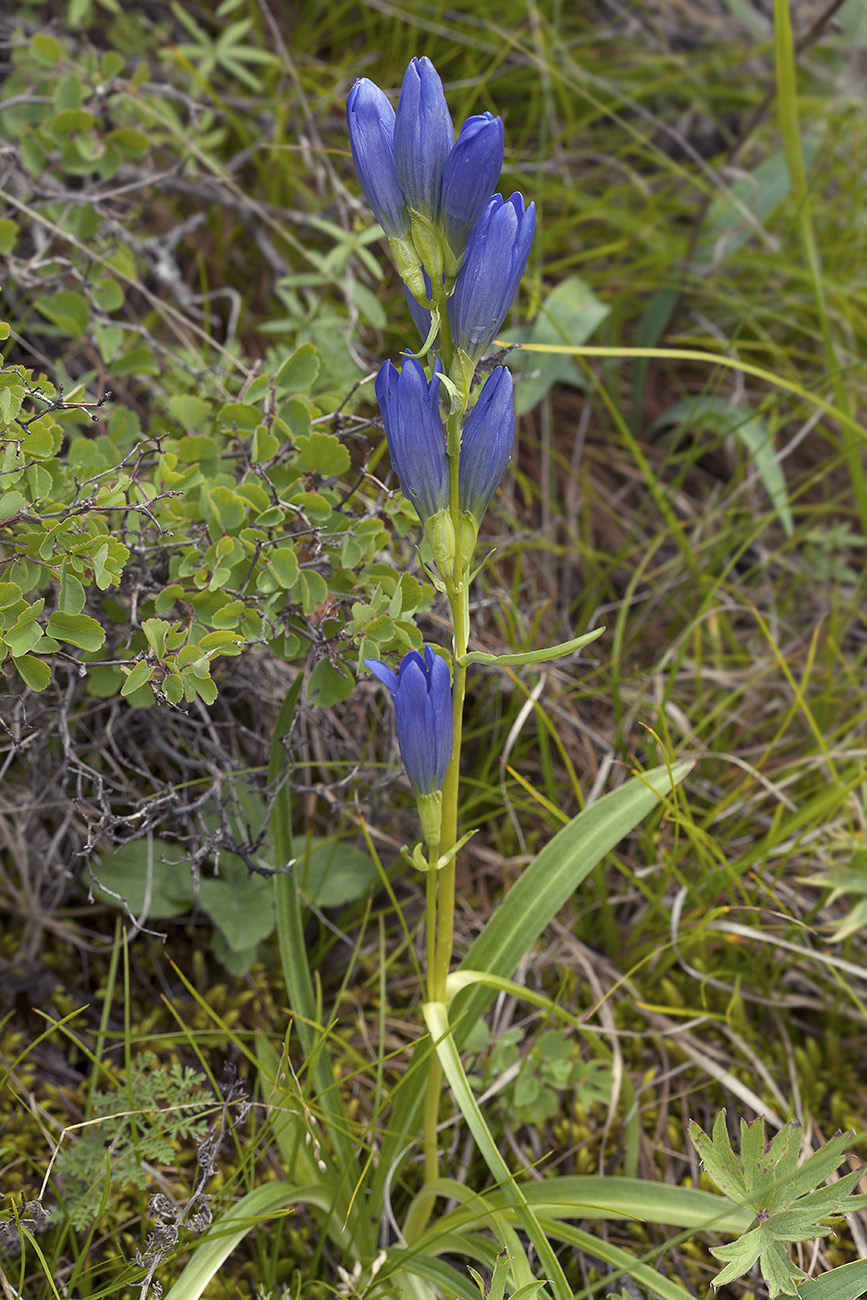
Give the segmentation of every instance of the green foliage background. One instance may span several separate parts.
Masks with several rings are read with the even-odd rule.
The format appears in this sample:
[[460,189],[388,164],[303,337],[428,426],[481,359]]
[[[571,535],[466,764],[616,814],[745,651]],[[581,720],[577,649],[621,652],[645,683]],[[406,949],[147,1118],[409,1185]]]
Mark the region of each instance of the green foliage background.
[[[466,849],[457,940],[465,952],[502,889],[566,820],[637,766],[694,757],[684,799],[647,823],[591,874],[521,978],[598,1023],[616,1048],[621,1090],[601,1046],[502,1006],[472,1064],[480,1088],[500,1086],[488,1114],[514,1167],[540,1170],[548,1150],[577,1176],[613,1169],[631,1140],[643,1171],[671,1184],[704,1180],[686,1137],[689,1114],[711,1129],[715,1111],[801,1118],[817,1141],[840,1128],[863,1130],[867,771],[864,612],[865,117],[856,71],[867,45],[862,5],[843,4],[833,25],[814,26],[814,7],[793,4],[798,86],[782,84],[767,5],[720,0],[706,5],[507,3],[498,11],[411,4],[24,0],[2,17],[0,487],[0,901],[12,921],[0,936],[3,1189],[33,1197],[61,1133],[78,1155],[48,1186],[57,1214],[31,1294],[49,1300],[55,1274],[88,1298],[141,1285],[134,1252],[176,1221],[148,1213],[146,1160],[156,1156],[183,1206],[200,1168],[137,1064],[153,1049],[176,1102],[217,1082],[228,1042],[263,1109],[277,1085],[285,996],[266,898],[274,792],[266,780],[269,740],[286,693],[300,681],[298,714],[285,739],[311,962],[364,1155],[374,1156],[378,1117],[418,1029],[413,938],[421,899],[398,848],[415,834],[386,711],[355,677],[359,660],[443,637],[416,519],[391,477],[370,382],[381,360],[414,343],[402,293],[352,172],[342,107],[353,78],[368,74],[394,94],[410,56],[429,54],[444,77],[455,122],[489,108],[504,115],[508,145],[503,185],[536,199],[540,231],[506,337],[539,346],[599,346],[601,354],[514,353],[521,416],[513,465],[485,527],[492,550],[473,597],[474,651],[515,653],[607,624],[590,657],[533,671],[481,670],[472,678],[461,824],[482,828]],[[305,1144],[311,1079],[290,1035],[293,1069],[279,1117],[221,1147],[206,1193],[230,1199],[316,1157]],[[314,1229],[305,1219],[262,1225],[215,1283],[214,1297],[253,1296],[253,1284],[317,1300],[334,1290]],[[710,1240],[669,1243],[635,1222],[618,1239],[707,1295]],[[126,1183],[66,1126],[83,1118],[122,1135]],[[88,1181],[111,1237],[68,1220]],[[842,1227],[819,1262],[842,1264],[860,1249]],[[168,1286],[192,1245],[184,1236],[158,1258]],[[132,955],[121,959],[113,930],[122,898]],[[574,1267],[581,1295],[607,1285],[601,1271]],[[117,1127],[118,1109],[147,1109],[153,1121]]]

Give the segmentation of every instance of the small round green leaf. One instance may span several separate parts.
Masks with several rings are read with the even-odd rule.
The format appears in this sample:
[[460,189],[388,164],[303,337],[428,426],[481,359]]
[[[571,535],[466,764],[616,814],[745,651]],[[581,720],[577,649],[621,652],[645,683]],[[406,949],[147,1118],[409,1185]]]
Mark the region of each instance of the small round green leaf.
[[28,687],[35,691],[42,691],[49,685],[51,677],[49,665],[43,660],[32,655],[26,654],[12,660],[15,668]]
[[140,660],[133,668],[121,689],[121,695],[127,697],[141,687],[150,682],[154,674],[155,668],[145,660]]
[[98,650],[105,643],[105,632],[96,620],[82,613],[70,614],[57,609],[49,618],[48,634],[56,639],[90,651]]

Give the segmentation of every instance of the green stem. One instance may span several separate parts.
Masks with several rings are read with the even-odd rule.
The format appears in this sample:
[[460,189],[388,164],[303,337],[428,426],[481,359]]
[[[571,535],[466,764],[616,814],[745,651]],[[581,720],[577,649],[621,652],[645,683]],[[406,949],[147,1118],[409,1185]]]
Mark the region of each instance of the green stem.
[[[461,739],[466,676],[466,668],[458,660],[466,653],[469,633],[468,580],[471,559],[457,555],[453,572],[442,574],[453,617],[453,749],[443,788],[440,846],[430,849],[426,897],[427,998],[431,1002],[442,1002],[452,957],[454,922],[456,864],[454,858],[443,868],[438,867],[439,857],[453,847],[457,839]],[[437,1127],[443,1074],[438,1055],[433,1053],[429,1065],[423,1120],[424,1183],[428,1187],[439,1175]],[[461,430],[460,411],[447,418],[447,445],[449,464],[449,509],[456,537],[460,536],[459,486],[458,479]],[[410,1243],[417,1240],[428,1224],[436,1197],[423,1191],[413,1202],[403,1232]],[[440,316],[440,356],[445,369],[451,365],[453,351],[447,308],[447,298],[441,285],[434,288],[434,301]]]
[[433,986],[435,962],[437,918],[437,898],[438,876],[436,861],[438,855],[434,849],[429,848],[429,865],[426,882],[426,980],[429,999]]
[[[466,587],[449,598],[454,622],[454,674],[452,692],[453,722],[453,749],[443,788],[441,853],[445,854],[454,846],[458,837],[458,809],[463,712],[466,686],[466,668],[459,663],[460,657],[466,653],[468,638],[468,592]],[[434,979],[431,987],[437,1001],[444,999],[445,983],[451,963],[454,925],[456,858],[439,870],[438,915]]]
[[447,374],[452,362],[454,350],[451,335],[447,305],[448,299],[443,285],[432,286],[432,300],[439,313],[439,352],[444,370]]

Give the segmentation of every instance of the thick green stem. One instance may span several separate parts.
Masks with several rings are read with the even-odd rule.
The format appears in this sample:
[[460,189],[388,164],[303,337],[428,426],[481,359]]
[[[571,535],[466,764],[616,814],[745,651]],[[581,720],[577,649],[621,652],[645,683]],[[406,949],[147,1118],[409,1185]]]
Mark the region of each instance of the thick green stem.
[[[423,1117],[424,1184],[428,1185],[439,1177],[438,1141],[437,1130],[443,1073],[438,1057],[434,1052],[429,1063]],[[437,907],[439,876],[437,865],[439,854],[436,848],[430,845],[426,889],[426,944],[427,964],[426,981],[429,1000],[434,987],[436,960]],[[434,1194],[426,1195],[422,1192],[412,1204],[404,1226],[404,1236],[411,1245],[424,1231],[428,1224],[435,1200]]]
[[[446,981],[451,963],[453,943],[456,863],[454,857],[446,866],[438,867],[438,858],[451,850],[457,841],[460,761],[466,669],[458,663],[467,650],[469,630],[468,581],[471,557],[461,555],[459,546],[453,572],[441,574],[450,604],[453,622],[453,748],[443,787],[441,835],[437,853],[431,846],[426,895],[427,998],[431,1002],[444,1002]],[[424,1181],[427,1186],[439,1176],[437,1127],[443,1075],[440,1061],[434,1052],[430,1061],[425,1100],[423,1128]],[[459,486],[458,479],[462,415],[456,411],[447,418],[447,445],[449,464],[449,511],[457,538],[460,534]],[[426,1227],[436,1198],[422,1192],[411,1207],[404,1229],[408,1242],[416,1240]],[[445,292],[439,286],[433,293],[440,316],[440,355],[445,369],[450,366],[453,355]]]
[[438,348],[444,369],[447,373],[451,365],[454,351],[450,328],[450,324],[447,307],[448,299],[443,285],[432,286],[432,300],[439,313],[439,341]]

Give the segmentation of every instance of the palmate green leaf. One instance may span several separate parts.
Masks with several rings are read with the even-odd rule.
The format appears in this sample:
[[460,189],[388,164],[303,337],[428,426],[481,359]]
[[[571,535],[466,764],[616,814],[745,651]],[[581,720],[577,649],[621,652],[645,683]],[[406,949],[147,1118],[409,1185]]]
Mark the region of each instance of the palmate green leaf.
[[717,1114],[713,1128],[713,1138],[708,1137],[694,1120],[689,1123],[689,1134],[709,1176],[723,1193],[738,1204],[747,1205],[747,1189],[741,1165],[731,1146],[726,1126],[726,1113],[724,1109]]
[[851,1190],[860,1180],[864,1171],[862,1167],[845,1175],[831,1184],[817,1189],[794,1200],[780,1201],[784,1206],[780,1213],[774,1213],[767,1223],[774,1228],[775,1235],[782,1240],[806,1240],[805,1230],[811,1221],[814,1226],[813,1235],[824,1235],[820,1225],[825,1220],[835,1220],[848,1213],[854,1212],[867,1205],[867,1195],[850,1195]]
[[[789,1203],[824,1181],[839,1167],[854,1137],[852,1131],[836,1135],[807,1159],[790,1180],[787,1187]],[[849,1175],[833,1185],[838,1189]],[[852,1185],[859,1180],[855,1178]]]
[[715,1289],[746,1273],[757,1260],[771,1297],[781,1294],[798,1294],[798,1285],[806,1275],[790,1260],[783,1242],[806,1241],[825,1235],[832,1229],[824,1219],[864,1207],[867,1196],[851,1196],[851,1189],[860,1178],[862,1170],[852,1171],[830,1186],[819,1186],[841,1163],[853,1134],[838,1135],[796,1169],[801,1137],[801,1124],[789,1122],[766,1144],[764,1119],[741,1123],[741,1152],[738,1158],[730,1145],[723,1110],[716,1117],[711,1139],[692,1121],[689,1133],[710,1177],[729,1197],[758,1216],[759,1225],[733,1243],[711,1249],[714,1256],[727,1264],[713,1282]]
[[772,1299],[779,1294],[797,1295],[799,1283],[806,1277],[805,1273],[789,1259],[787,1251],[768,1231],[766,1225],[761,1225],[735,1242],[723,1246],[710,1248],[715,1258],[727,1261],[726,1267],[713,1279],[712,1284],[716,1290],[748,1272],[757,1260],[763,1277],[768,1285],[769,1295]]

